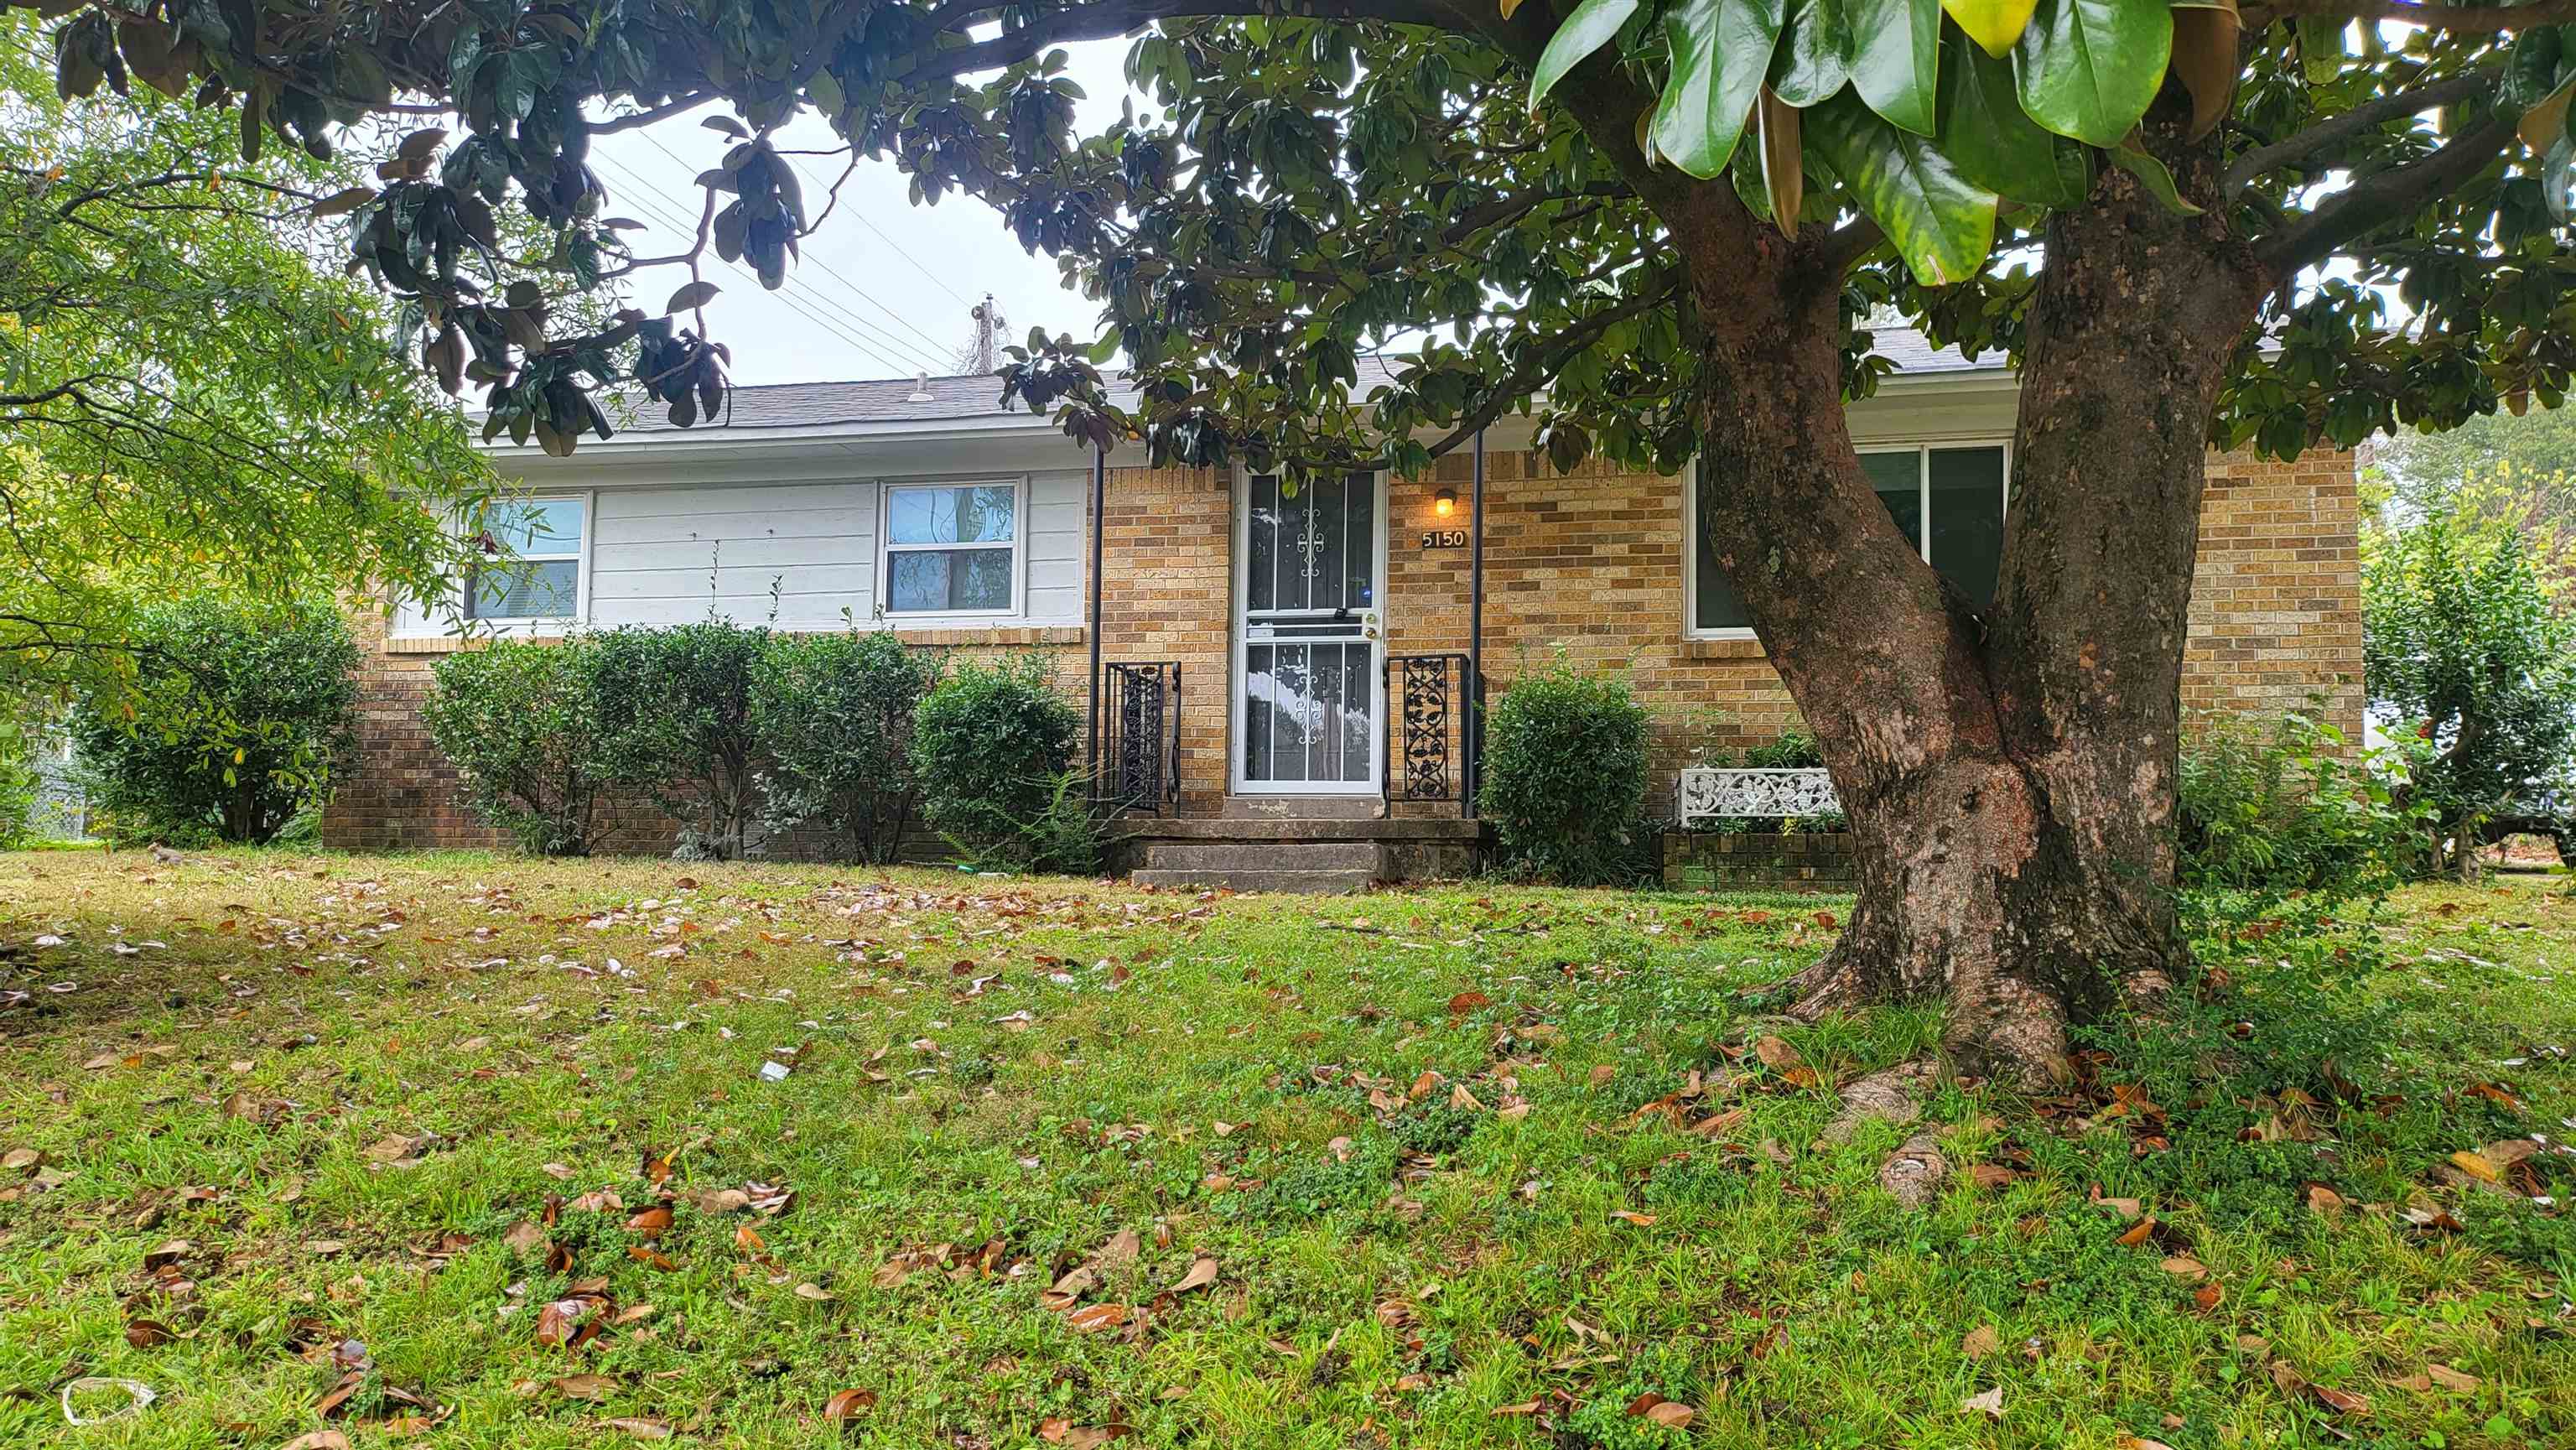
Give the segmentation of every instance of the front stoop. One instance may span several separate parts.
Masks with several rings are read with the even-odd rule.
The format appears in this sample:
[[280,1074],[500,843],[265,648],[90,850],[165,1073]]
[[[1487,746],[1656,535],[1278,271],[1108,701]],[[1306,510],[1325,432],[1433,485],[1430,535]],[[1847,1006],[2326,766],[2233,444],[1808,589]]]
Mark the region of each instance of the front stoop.
[[1482,826],[1476,821],[1455,819],[1391,819],[1362,815],[1352,808],[1307,806],[1298,813],[1179,819],[1128,817],[1111,823],[1109,845],[1113,867],[1125,870],[1135,884],[1188,889],[1222,888],[1242,892],[1341,894],[1362,891],[1377,883],[1457,878],[1475,870]]

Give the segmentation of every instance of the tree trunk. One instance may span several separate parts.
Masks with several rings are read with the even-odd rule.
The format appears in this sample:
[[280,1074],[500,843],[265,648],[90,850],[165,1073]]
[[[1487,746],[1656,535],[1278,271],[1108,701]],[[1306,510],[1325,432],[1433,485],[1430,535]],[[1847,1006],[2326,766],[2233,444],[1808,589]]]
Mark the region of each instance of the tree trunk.
[[2181,668],[2204,475],[2206,430],[2223,370],[2265,290],[2258,268],[2208,220],[2174,217],[2116,171],[2049,232],[2047,265],[2031,305],[2000,591],[1985,616],[1923,561],[1878,501],[1846,433],[1836,346],[1839,279],[1811,269],[1802,247],[1760,245],[1753,259],[1684,254],[1700,284],[1694,313],[1708,376],[1703,392],[1702,522],[1775,667],[1816,735],[1856,837],[1859,899],[1838,947],[1801,981],[1806,1015],[1900,997],[1943,995],[1951,1006],[1944,1048],[1962,1068],[2040,1085],[2064,1074],[2067,1029],[2162,992],[2179,978],[2172,843]]

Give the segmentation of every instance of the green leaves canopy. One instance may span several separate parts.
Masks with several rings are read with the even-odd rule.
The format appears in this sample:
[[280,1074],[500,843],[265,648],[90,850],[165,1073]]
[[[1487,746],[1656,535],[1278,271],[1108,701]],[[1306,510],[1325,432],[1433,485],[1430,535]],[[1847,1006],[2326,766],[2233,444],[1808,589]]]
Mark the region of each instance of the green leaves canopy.
[[[2047,132],[2105,149],[2118,147],[2144,116],[2165,82],[2174,29],[2169,0],[1975,0],[1957,0],[1947,44],[1942,0],[1784,0],[1724,0],[1682,0],[1664,11],[1666,69],[1651,135],[1658,155],[1693,176],[1714,177],[1726,171],[1766,77],[1777,100],[1797,108],[1825,108],[1805,130],[1814,159],[1854,183],[1854,200],[1879,225],[1921,282],[1938,285],[1975,273],[1991,243],[1995,192],[2030,205],[2068,205],[2079,199],[2090,165],[2049,145]],[[1636,0],[1590,0],[1553,36],[1531,83],[1535,108],[1577,63],[1615,41]],[[1883,124],[1864,123],[1846,93]]]
[[[355,164],[279,147],[244,165],[233,115],[167,99],[172,60],[111,32],[104,57],[124,56],[110,78],[90,31],[59,30],[71,75],[149,83],[118,109],[60,99],[33,13],[0,11],[0,81],[13,119],[0,133],[0,514],[0,692],[81,689],[98,699],[140,686],[133,654],[148,604],[216,588],[272,600],[374,589],[420,599],[439,587],[458,546],[439,517],[450,506],[469,507],[492,486],[461,425],[387,336],[391,307],[380,294],[316,262],[335,247],[340,223],[314,220],[315,202],[346,191],[361,174]],[[210,715],[205,732],[221,736],[233,727]]]
[[[597,391],[640,390],[684,426],[721,407],[728,355],[705,331],[723,303],[609,317],[602,300],[645,265],[691,266],[706,247],[779,283],[814,224],[779,157],[779,126],[817,112],[857,155],[900,166],[919,202],[972,193],[1102,304],[1101,332],[1021,349],[1003,383],[1011,401],[1060,410],[1069,434],[1109,445],[1137,431],[1160,460],[1358,462],[1395,436],[1393,462],[1413,468],[1509,408],[1537,410],[1550,456],[1673,466],[1692,454],[1700,363],[1684,340],[1690,306],[1665,202],[1681,194],[1780,221],[1791,247],[1829,256],[1843,287],[1849,389],[1875,385],[1866,316],[1889,309],[1968,349],[2018,348],[2032,278],[2024,265],[2057,210],[2161,195],[2283,259],[2290,286],[2263,321],[2279,345],[2231,365],[2214,441],[2279,451],[2561,395],[2576,357],[2576,293],[2561,226],[2576,164],[2567,118],[2576,57],[2567,26],[2426,25],[2401,42],[2343,23],[2242,22],[2229,0],[1585,0],[1559,8],[1320,0],[1285,15],[1267,0],[1042,0],[1026,8],[907,0],[778,7],[759,0],[398,1],[320,17],[291,0],[133,10],[74,0],[50,27],[67,93],[145,86],[239,112],[245,142],[329,151],[339,123],[383,112],[393,93],[449,104],[460,123],[413,137],[346,206],[356,265],[403,302],[398,335],[447,386],[480,388],[492,428],[563,451],[609,425]],[[586,158],[594,134],[682,116],[680,144],[702,147],[708,230],[686,258],[636,259]],[[1136,33],[1127,67],[1141,103],[1081,135],[1059,42]],[[1394,357],[1393,384],[1359,408],[1350,389],[1367,354]],[[2434,180],[2377,202],[2372,195],[2465,138]],[[1113,404],[1095,366],[1123,353],[1135,388]],[[2498,106],[2521,122],[2522,142],[2494,139]],[[2361,106],[2384,108],[2368,125],[2333,125]]]

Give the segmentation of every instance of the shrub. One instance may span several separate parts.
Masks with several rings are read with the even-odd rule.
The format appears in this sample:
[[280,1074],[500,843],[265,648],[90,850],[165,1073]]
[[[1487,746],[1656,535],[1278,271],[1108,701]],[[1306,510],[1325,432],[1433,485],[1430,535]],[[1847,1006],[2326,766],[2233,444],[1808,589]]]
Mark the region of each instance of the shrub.
[[264,606],[206,596],[148,610],[136,621],[133,679],[122,689],[94,691],[75,706],[70,727],[97,807],[113,836],[125,840],[268,842],[297,816],[327,800],[332,763],[351,743],[358,651],[336,609],[319,602]]
[[2473,874],[2490,818],[2554,814],[2576,782],[2576,615],[2562,612],[2536,568],[2525,535],[2512,518],[2481,513],[2473,499],[2463,498],[2400,529],[2367,532],[2363,581],[2366,685],[2372,700],[2429,744],[2414,791],[2435,808],[2443,833],[2456,841],[2454,865]]
[[752,684],[752,727],[774,766],[764,780],[770,823],[779,829],[816,822],[838,834],[860,860],[881,863],[895,859],[919,795],[910,756],[917,710],[924,695],[936,685],[943,665],[937,656],[908,647],[888,631],[776,638],[755,667]]
[[2398,804],[2400,782],[2382,777],[2405,767],[2393,753],[2376,753],[2359,769],[2331,753],[2345,743],[2335,728],[2293,711],[2266,728],[2239,717],[2212,716],[2188,733],[2178,774],[2178,875],[2184,887],[2367,894],[2386,888],[2418,853],[2420,809]]
[[1647,777],[1646,712],[1636,701],[1624,674],[1585,674],[1561,659],[1520,676],[1490,711],[1478,802],[1481,814],[1494,823],[1503,856],[1514,868],[1536,877],[1568,884],[1598,884],[1620,880],[1629,868]]
[[759,847],[751,832],[762,811],[756,769],[759,744],[752,725],[752,681],[772,638],[765,628],[742,628],[722,619],[660,628],[623,628],[590,637],[591,674],[600,724],[599,754],[606,781],[638,790],[681,825],[678,855],[688,858],[738,859]]
[[0,702],[0,850],[17,849],[34,834],[34,817],[40,782],[36,757],[39,742],[34,724],[5,702]]
[[523,851],[546,856],[586,856],[601,844],[598,810],[601,795],[600,718],[592,678],[594,655],[587,640],[578,638],[554,645],[508,639],[442,659],[434,669],[434,687],[423,707],[423,720],[434,742],[462,774],[466,807],[479,818],[508,831]]
[[1082,871],[1092,863],[1065,858],[1080,851],[1088,831],[1064,840],[1071,814],[1088,820],[1088,806],[1069,759],[1081,725],[1078,711],[1052,688],[1046,658],[1031,652],[988,663],[965,661],[920,702],[912,744],[912,761],[928,822],[966,856],[1020,866]]

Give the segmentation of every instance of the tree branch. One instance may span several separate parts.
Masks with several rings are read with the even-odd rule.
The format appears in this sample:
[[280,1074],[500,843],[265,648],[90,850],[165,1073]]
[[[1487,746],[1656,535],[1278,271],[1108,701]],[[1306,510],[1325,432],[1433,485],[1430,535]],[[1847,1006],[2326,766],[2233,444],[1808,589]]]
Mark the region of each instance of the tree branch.
[[1871,219],[1864,215],[1854,218],[1818,240],[1814,255],[1829,277],[1840,278],[1863,256],[1885,239],[1884,231]]
[[673,100],[662,105],[599,122],[590,128],[593,135],[643,128],[696,108],[716,98],[715,92],[696,92]]
[[2509,115],[2489,120],[2414,162],[2368,176],[2326,199],[2306,216],[2279,231],[2256,248],[2258,258],[2278,281],[2285,281],[2307,267],[2322,262],[2343,244],[2407,215],[2462,184],[2500,156],[2515,137],[2517,118]]
[[2256,178],[2341,145],[2390,122],[2484,94],[2498,82],[2502,68],[2492,66],[2366,102],[2275,143],[2246,151],[2227,169],[2218,191],[2222,201],[2231,201]]
[[1594,314],[1556,334],[1540,357],[1524,363],[1510,372],[1456,428],[1429,447],[1429,455],[1435,459],[1453,450],[1498,419],[1515,399],[1550,383],[1562,369],[1617,324],[1671,302],[1675,285],[1668,281]]
[[2433,29],[2464,31],[2521,31],[2576,19],[2576,0],[2538,0],[2524,5],[2452,5],[2423,3],[2419,0],[2274,0],[2267,4],[2246,7],[2243,24],[2250,33],[2274,21],[2295,17],[2373,21],[2398,21]]

